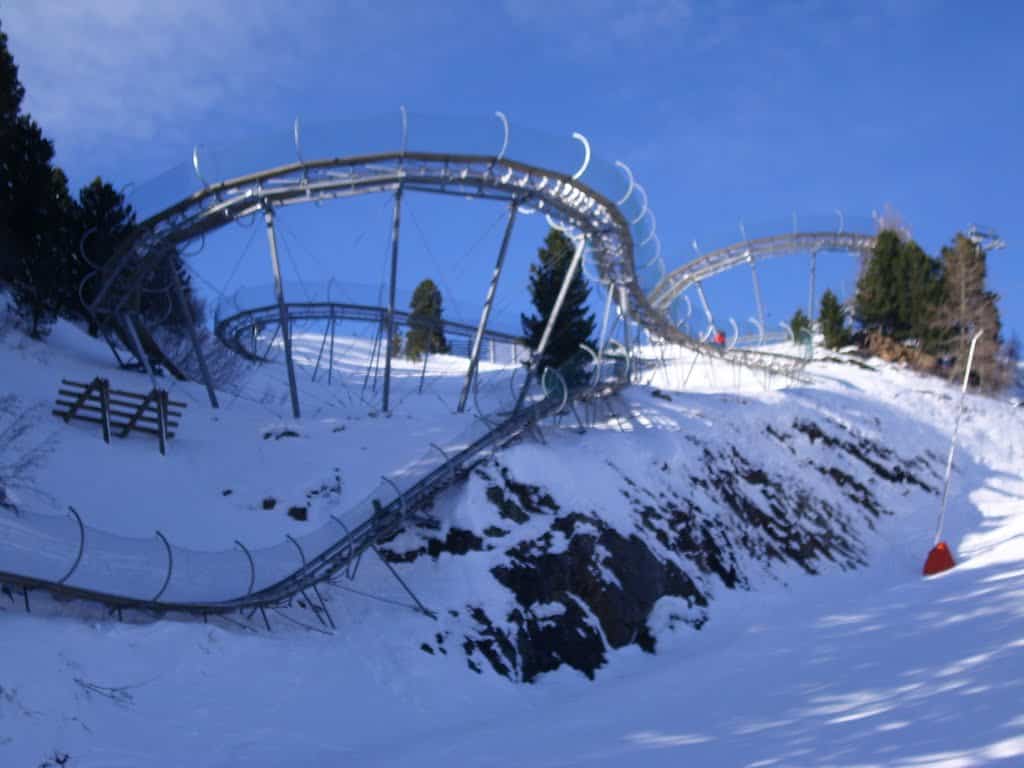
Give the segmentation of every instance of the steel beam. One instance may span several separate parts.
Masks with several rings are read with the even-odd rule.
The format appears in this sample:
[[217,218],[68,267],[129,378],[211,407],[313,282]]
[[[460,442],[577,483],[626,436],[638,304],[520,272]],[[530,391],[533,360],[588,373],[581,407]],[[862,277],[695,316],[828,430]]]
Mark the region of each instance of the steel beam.
[[285,301],[275,233],[273,207],[265,204],[263,209],[271,258],[279,317],[279,325],[284,342],[286,363],[292,408],[294,418],[300,418],[300,410],[291,344],[291,330],[289,322],[287,305]]
[[812,327],[814,323],[815,292],[816,270],[816,255],[817,251],[812,249],[810,253],[809,287],[808,306],[808,318]]
[[628,292],[625,285],[618,285],[620,305],[620,311],[622,315],[623,323],[623,332],[624,346],[626,353],[626,370],[627,382],[632,382],[632,363],[633,359],[629,325],[629,315]]
[[555,303],[548,318],[543,334],[537,348],[533,354],[533,358],[515,406],[515,413],[521,408],[530,385],[541,363],[555,325],[559,316],[570,286],[576,272],[580,265],[586,245],[586,237],[581,236],[578,242]]
[[763,337],[763,329],[765,325],[765,313],[758,273],[756,267],[756,261],[752,256],[750,259],[750,265],[756,303],[758,323],[761,330],[761,334]]
[[390,383],[394,329],[395,301],[400,227],[400,217],[403,188],[399,183],[395,193],[392,234],[392,241],[389,286],[389,294],[386,318],[385,363],[382,402],[382,411],[387,414],[390,409]]
[[193,318],[187,304],[177,271],[172,260],[168,259],[168,268],[170,272],[172,289],[177,303],[199,366],[204,385],[207,391],[211,406],[217,410],[219,406],[212,380],[207,363],[201,349],[195,327]]
[[457,408],[458,413],[464,412],[470,389],[477,372],[482,341],[485,333],[502,270],[515,221],[519,202],[514,200],[510,205],[508,219],[499,250],[497,259],[483,307],[480,319],[473,342],[468,370]]

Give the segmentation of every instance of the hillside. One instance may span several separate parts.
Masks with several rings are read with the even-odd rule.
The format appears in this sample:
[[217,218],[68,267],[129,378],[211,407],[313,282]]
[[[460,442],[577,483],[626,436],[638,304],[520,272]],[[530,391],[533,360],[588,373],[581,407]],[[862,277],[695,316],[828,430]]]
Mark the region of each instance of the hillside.
[[[431,520],[384,542],[380,552],[435,616],[419,614],[380,560],[368,554],[355,576],[321,588],[337,629],[328,628],[302,601],[270,616],[271,633],[257,616],[161,621],[129,613],[121,623],[99,606],[58,603],[34,591],[29,615],[16,591],[0,602],[0,764],[9,765],[438,764],[643,765],[985,765],[1024,759],[1018,668],[1024,633],[1024,409],[969,396],[945,533],[961,565],[941,578],[922,580],[919,572],[934,529],[956,393],[947,385],[889,365],[830,356],[811,365],[814,385],[790,384],[700,365],[680,391],[690,360],[680,359],[608,403],[583,435],[569,417],[476,467],[468,481],[434,499]],[[452,414],[461,380],[460,360],[438,360],[421,395],[416,364],[400,369],[396,413],[383,418],[362,385],[367,352],[355,338],[338,356],[342,372],[333,387],[303,379],[304,420],[284,419],[287,391],[279,365],[247,370],[220,412],[209,409],[200,386],[177,384],[171,392],[189,404],[167,458],[142,436],[103,445],[96,427],[64,424],[47,414],[59,379],[104,375],[136,391],[147,388],[144,376],[113,370],[107,349],[64,323],[45,346],[7,330],[0,342],[5,426],[24,426],[24,433],[0,447],[0,474],[26,456],[33,460],[7,488],[8,508],[58,515],[73,504],[89,526],[123,536],[150,537],[157,528],[178,546],[218,552],[239,539],[260,548],[326,524],[377,486],[378,479],[473,424],[475,416]],[[489,365],[481,395],[487,405],[507,398],[507,367]],[[299,340],[309,363],[318,340]]]

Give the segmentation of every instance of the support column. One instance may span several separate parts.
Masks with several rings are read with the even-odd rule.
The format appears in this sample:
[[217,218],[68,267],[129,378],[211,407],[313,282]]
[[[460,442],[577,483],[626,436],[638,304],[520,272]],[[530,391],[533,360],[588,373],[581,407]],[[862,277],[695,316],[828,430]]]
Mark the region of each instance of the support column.
[[604,349],[607,343],[608,320],[609,320],[611,304],[615,293],[615,285],[612,283],[608,283],[605,303],[598,345],[598,355],[597,364],[598,370],[600,373]]
[[808,318],[813,328],[814,323],[815,291],[816,269],[816,251],[812,250],[810,254],[809,288],[808,309]]
[[508,219],[501,243],[495,267],[492,276],[472,346],[469,366],[457,409],[460,413],[464,411],[472,383],[477,371],[482,340],[484,335],[506,255],[511,233],[515,222],[519,201],[514,199],[510,205]]
[[623,329],[624,345],[626,353],[626,366],[627,382],[632,383],[632,377],[633,359],[629,325],[628,302],[628,293],[625,285],[619,285],[618,288],[619,295],[620,309],[623,321]]
[[390,381],[392,354],[392,343],[394,335],[394,317],[400,223],[400,213],[403,188],[400,183],[396,191],[394,204],[391,258],[388,305],[386,319],[385,364],[382,403],[382,411],[388,414],[390,407]]
[[529,368],[514,410],[519,412],[533,378],[536,374],[551,336],[555,324],[559,316],[571,283],[580,264],[586,245],[586,238],[581,235],[552,310],[537,348],[533,354],[533,359]]
[[762,336],[765,325],[765,316],[761,290],[755,260],[751,257],[750,262],[751,272],[755,296],[758,320]]
[[293,417],[300,418],[300,410],[291,344],[291,331],[284,294],[275,234],[273,209],[269,204],[264,203],[264,213],[275,285],[275,292],[279,313],[279,325],[283,338]]
[[328,385],[332,383],[334,352],[335,330],[335,322],[333,305],[331,311],[330,329],[331,337],[330,335],[329,358]]
[[211,406],[216,409],[219,407],[212,380],[206,361],[201,349],[194,325],[194,321],[184,296],[178,273],[173,264],[169,262],[168,267],[171,276],[172,288],[183,320],[186,326],[190,341],[197,359],[204,385],[207,390]]

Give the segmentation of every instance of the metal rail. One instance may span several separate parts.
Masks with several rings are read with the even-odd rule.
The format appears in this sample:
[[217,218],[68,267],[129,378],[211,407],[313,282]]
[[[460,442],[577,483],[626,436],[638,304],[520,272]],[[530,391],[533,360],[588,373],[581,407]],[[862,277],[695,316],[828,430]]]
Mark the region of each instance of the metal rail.
[[[245,339],[251,339],[254,329],[278,323],[278,306],[274,304],[242,310],[218,321],[215,326],[215,334],[222,343],[237,354],[257,362],[263,362],[263,356],[253,352],[251,348],[246,346]],[[287,315],[290,321],[319,321],[344,320],[379,324],[385,322],[388,310],[384,307],[358,304],[327,302],[286,303]],[[448,335],[473,339],[478,327],[469,324],[442,319],[440,323],[399,310],[394,310],[394,320],[396,325],[408,328],[421,328],[429,330],[439,330]],[[528,343],[523,337],[513,334],[487,329],[482,337],[488,341],[525,347]]]

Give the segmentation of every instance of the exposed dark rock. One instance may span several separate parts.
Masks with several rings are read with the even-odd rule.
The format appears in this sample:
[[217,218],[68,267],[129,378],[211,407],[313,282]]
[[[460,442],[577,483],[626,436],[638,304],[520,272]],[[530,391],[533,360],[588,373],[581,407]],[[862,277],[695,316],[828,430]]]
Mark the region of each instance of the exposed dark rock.
[[291,506],[287,512],[288,516],[297,521],[306,521],[308,518],[308,512],[306,507],[302,506]]
[[267,497],[262,500],[262,508],[265,510],[272,510],[276,506],[277,500],[272,497]]

